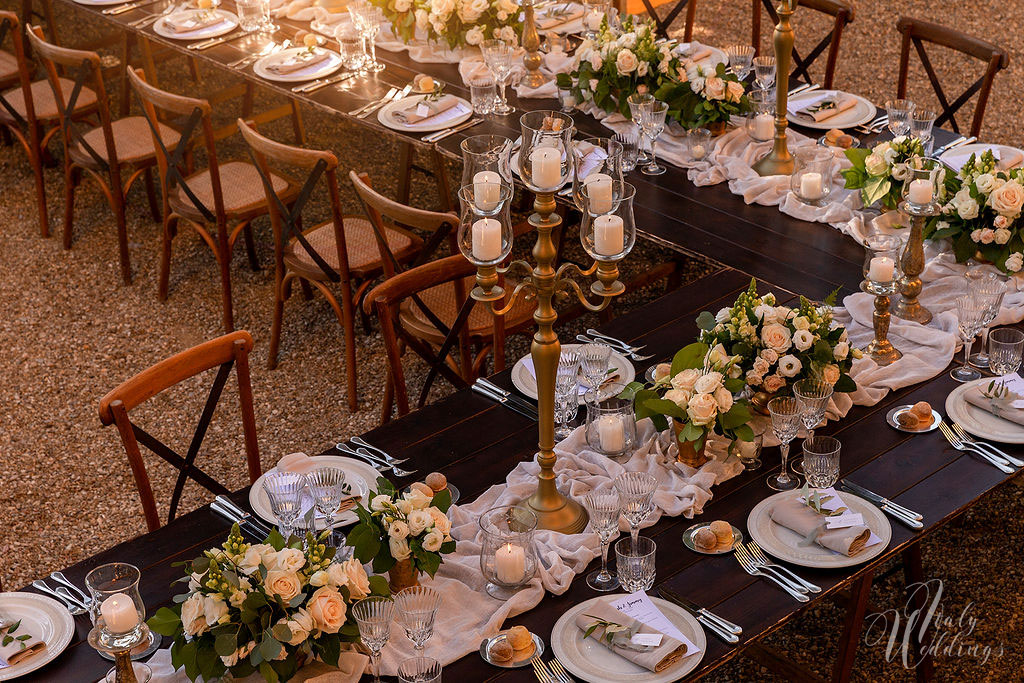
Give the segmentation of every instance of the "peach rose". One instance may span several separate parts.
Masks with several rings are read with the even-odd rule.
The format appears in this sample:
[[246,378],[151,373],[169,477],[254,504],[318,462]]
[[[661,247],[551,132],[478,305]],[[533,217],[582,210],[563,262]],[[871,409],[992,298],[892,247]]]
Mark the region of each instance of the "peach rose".
[[326,585],[314,592],[309,601],[306,608],[318,629],[323,632],[331,634],[337,633],[344,624],[346,620],[347,607],[343,597],[337,589]]
[[831,385],[835,385],[838,381],[840,377],[840,368],[834,364],[829,364],[823,370],[823,379]]
[[361,563],[355,557],[351,557],[343,563],[334,563],[328,568],[327,573],[331,584],[338,586],[347,586],[351,599],[355,600],[362,599],[371,593],[367,575]]
[[764,383],[764,389],[769,393],[773,393],[778,391],[786,385],[786,379],[776,374],[774,374],[765,378]]
[[713,100],[721,100],[725,99],[726,89],[726,85],[724,80],[715,76],[711,76],[706,79],[705,84],[705,94],[708,99]]
[[696,425],[701,426],[708,425],[716,420],[718,412],[718,404],[713,394],[696,394],[689,401],[687,407],[687,414],[691,422]]
[[998,214],[1009,217],[1015,217],[1020,214],[1022,206],[1024,203],[1024,187],[1017,180],[1011,180],[992,191],[989,197],[989,204]]
[[766,347],[775,351],[781,353],[789,349],[791,345],[791,331],[785,326],[778,323],[772,323],[762,327],[761,338]]
[[293,598],[298,595],[301,589],[301,583],[298,577],[297,573],[276,569],[268,572],[264,584],[269,593],[280,596],[285,602],[289,602]]

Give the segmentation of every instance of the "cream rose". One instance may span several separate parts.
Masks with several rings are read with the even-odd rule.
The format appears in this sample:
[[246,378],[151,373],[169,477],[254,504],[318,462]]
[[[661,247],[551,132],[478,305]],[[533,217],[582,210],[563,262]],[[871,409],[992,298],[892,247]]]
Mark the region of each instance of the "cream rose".
[[280,596],[287,603],[301,592],[301,583],[298,576],[295,572],[288,572],[276,569],[268,572],[264,582],[265,587],[269,593]]
[[691,422],[696,425],[701,426],[708,425],[716,420],[718,412],[718,404],[715,398],[712,394],[696,394],[689,401],[687,407],[687,414]]
[[355,600],[361,599],[370,594],[370,587],[368,577],[361,563],[353,556],[344,562],[332,564],[327,571],[332,585],[347,587],[351,598]]
[[478,45],[484,41],[484,33],[479,27],[473,27],[466,32],[465,37],[466,43],[470,45]]
[[327,571],[323,570],[319,570],[309,577],[309,584],[314,587],[321,587],[330,584],[331,580]]
[[722,384],[723,377],[721,373],[713,371],[698,378],[694,384],[694,390],[698,393],[706,394],[715,392]]
[[389,548],[392,556],[395,560],[400,561],[406,559],[410,556],[411,552],[408,541],[405,539],[397,539],[393,537],[389,539]]
[[761,339],[765,346],[779,353],[788,350],[791,345],[791,331],[785,326],[778,323],[774,323],[763,326],[761,333]]
[[761,376],[762,376],[768,373],[770,369],[770,363],[763,358],[759,357],[754,360],[752,371]]
[[370,510],[377,512],[386,510],[391,504],[391,499],[389,495],[380,494],[372,498],[370,502]]
[[433,529],[423,537],[422,544],[424,550],[431,552],[435,552],[439,551],[444,541],[444,535],[438,529]]
[[773,393],[778,391],[786,385],[786,379],[776,374],[774,374],[765,378],[764,383],[764,389],[769,393]]
[[206,596],[203,604],[205,621],[211,628],[216,625],[227,619],[229,608],[224,598],[218,594]]
[[1005,266],[1009,272],[1019,272],[1024,266],[1024,255],[1020,252],[1014,252],[1005,260]]
[[757,386],[761,384],[763,379],[762,375],[755,372],[756,371],[751,370],[746,373],[745,378],[746,383],[751,386]]
[[695,368],[685,369],[676,374],[671,380],[671,384],[674,389],[692,391],[697,380],[701,375],[701,371]]
[[734,102],[739,102],[742,98],[744,91],[743,85],[741,83],[734,81],[730,81],[727,85],[727,100]]
[[793,343],[797,350],[804,351],[810,348],[814,342],[814,335],[809,330],[803,329],[798,329],[793,336]]
[[802,362],[795,356],[788,354],[783,356],[779,360],[779,365],[778,374],[788,378],[795,377],[802,369]]
[[723,386],[718,388],[714,393],[714,397],[718,405],[719,411],[724,413],[729,411],[733,407],[734,400],[731,392]]
[[989,197],[989,205],[999,214],[1009,218],[1013,218],[1019,215],[1024,204],[1024,187],[1016,180],[1011,180],[992,191]]
[[683,390],[671,389],[665,393],[664,398],[667,400],[671,401],[684,410],[686,410],[689,401],[693,394],[689,391]]
[[877,153],[870,153],[865,159],[865,169],[870,176],[882,176],[888,174],[888,165],[883,157],[878,155]]
[[270,544],[253,544],[247,549],[239,565],[242,572],[248,575],[255,571],[261,563],[265,565],[269,564],[276,553]]
[[796,330],[808,330],[810,327],[810,323],[809,319],[805,316],[796,316],[792,322],[793,326]]
[[777,352],[772,349],[765,349],[760,352],[759,357],[763,359],[770,364],[777,362],[779,356]]
[[307,610],[303,608],[299,608],[296,612],[292,614],[290,619],[286,620],[282,619],[280,623],[284,623],[289,629],[291,633],[291,638],[286,642],[290,645],[297,646],[306,640],[315,627],[314,620]]
[[839,341],[833,349],[833,355],[836,360],[842,361],[848,356],[850,348],[848,342],[844,341]]
[[305,564],[305,556],[301,550],[292,548],[285,548],[278,552],[275,559],[274,568],[286,572],[298,572]]
[[205,618],[205,596],[201,593],[194,593],[182,604],[181,617],[184,633],[190,636],[197,636],[207,631],[209,627]]
[[409,525],[407,523],[400,520],[395,520],[388,528],[388,534],[391,539],[400,540],[404,539],[409,535],[410,531]]
[[417,536],[430,526],[433,521],[430,515],[424,510],[417,509],[411,512],[408,518],[408,531],[410,535]]
[[979,191],[985,194],[989,194],[995,189],[996,185],[994,176],[988,173],[984,173],[976,177],[974,182]]
[[413,510],[421,510],[430,506],[433,496],[426,494],[420,490],[414,489],[405,494],[405,498],[410,504]]
[[834,364],[826,365],[822,372],[823,379],[831,385],[835,385],[838,381],[840,377],[840,368]]
[[766,324],[776,322],[776,314],[775,307],[770,305],[760,304],[754,310],[755,316]]
[[475,23],[484,12],[488,10],[489,6],[488,0],[464,0],[459,7],[458,14],[464,23],[470,24]]
[[624,76],[635,71],[638,65],[638,60],[635,54],[630,49],[622,49],[618,54],[615,61],[617,70],[620,75]]
[[721,100],[725,99],[726,89],[726,85],[724,80],[716,76],[710,76],[705,80],[704,93],[709,100]]
[[445,513],[441,512],[441,510],[435,507],[431,507],[426,510],[431,515],[435,527],[444,534],[448,534],[451,529],[451,522]]
[[317,628],[322,632],[330,634],[337,633],[344,624],[346,619],[347,607],[343,597],[337,589],[329,586],[318,588],[312,595],[307,604],[307,610]]

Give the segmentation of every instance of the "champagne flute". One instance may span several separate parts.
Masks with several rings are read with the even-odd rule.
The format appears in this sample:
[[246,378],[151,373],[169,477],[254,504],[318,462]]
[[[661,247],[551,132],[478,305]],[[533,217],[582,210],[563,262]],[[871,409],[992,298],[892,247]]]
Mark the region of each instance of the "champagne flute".
[[513,68],[515,48],[505,41],[497,39],[490,39],[482,42],[480,46],[483,57],[487,66],[493,73],[499,89],[498,100],[492,110],[495,114],[504,115],[512,113],[515,109],[508,104],[506,96],[506,87]]

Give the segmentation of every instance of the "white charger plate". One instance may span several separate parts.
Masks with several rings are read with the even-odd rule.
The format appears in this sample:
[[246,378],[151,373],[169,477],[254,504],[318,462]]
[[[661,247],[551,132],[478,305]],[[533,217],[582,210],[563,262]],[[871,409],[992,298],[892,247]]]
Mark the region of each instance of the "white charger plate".
[[[962,166],[972,154],[980,157],[981,154],[988,150],[998,151],[1001,160],[1010,156],[1024,155],[1024,150],[1011,146],[992,143],[972,143],[955,147],[945,152],[939,156],[939,159],[958,172]],[[949,163],[949,159],[963,159],[959,165],[953,165]],[[1020,167],[1024,162],[1018,162],[1013,168]]]
[[269,70],[270,66],[284,61],[293,55],[309,49],[305,47],[293,47],[279,52],[267,55],[253,64],[253,71],[256,75],[271,81],[284,82],[296,82],[307,81],[325,77],[337,71],[343,64],[343,60],[339,54],[333,51],[322,48],[316,48],[327,53],[327,59],[310,66],[285,74],[278,74]]
[[882,511],[866,500],[845,491],[841,492],[841,498],[853,512],[861,513],[865,523],[882,541],[851,557],[840,554],[815,544],[802,546],[803,536],[771,520],[768,514],[769,508],[781,501],[802,496],[800,489],[777,493],[759,502],[748,515],[747,528],[750,537],[767,553],[780,560],[806,567],[827,569],[847,567],[861,564],[879,555],[888,547],[892,534],[891,525]]
[[229,33],[238,26],[238,17],[233,13],[219,8],[214,10],[203,10],[189,9],[174,13],[170,16],[175,16],[185,13],[193,13],[203,11],[215,11],[223,17],[221,22],[198,30],[182,33],[173,32],[166,24],[166,17],[162,17],[156,21],[153,27],[154,32],[163,37],[176,40],[187,40],[191,41],[217,37]]
[[66,607],[56,600],[47,596],[23,592],[0,593],[0,612],[6,617],[16,621],[21,620],[23,625],[18,629],[38,637],[46,642],[46,649],[12,666],[0,669],[0,681],[12,680],[44,666],[60,655],[69,643],[75,631],[74,621]]
[[122,4],[131,0],[75,0],[73,1],[84,6],[101,6]]
[[[554,26],[548,29],[541,29],[538,25],[538,32],[542,34],[551,33],[561,35],[579,33],[583,31],[585,27],[583,21],[585,14],[574,19]],[[548,11],[552,9],[560,9],[565,8],[567,13],[584,10],[583,6],[577,3],[569,3],[557,2],[540,9],[536,10],[537,21],[548,16]]]
[[706,635],[696,619],[683,609],[662,599],[651,596],[651,600],[677,629],[700,649],[699,653],[685,657],[661,673],[654,673],[635,664],[618,655],[591,638],[584,638],[584,633],[575,623],[577,616],[599,601],[607,601],[609,596],[601,596],[575,605],[560,617],[552,629],[550,640],[554,655],[573,675],[590,683],[672,683],[681,679],[698,666],[707,647]]
[[821,122],[815,122],[812,118],[801,116],[795,116],[787,112],[787,118],[790,123],[807,128],[822,130],[839,129],[846,129],[866,123],[872,120],[876,114],[876,108],[874,104],[861,96],[836,90],[827,91],[815,90],[814,91],[799,93],[790,97],[789,102],[794,105],[812,100],[824,94],[834,95],[843,94],[855,98],[857,102],[854,107],[838,115]]
[[[728,65],[728,55],[724,50],[707,45],[701,44],[711,50],[711,54],[696,63],[706,69],[710,68],[714,70],[719,63]],[[682,59],[686,59],[680,53],[680,49],[685,45],[687,50],[689,49],[689,44],[680,44],[675,53]]]
[[[376,487],[376,480],[381,474],[371,466],[361,461],[341,456],[321,455],[312,457],[317,466],[328,466],[340,468],[346,472],[345,482],[359,491],[362,498],[362,504],[367,508],[369,500],[368,490]],[[263,481],[268,474],[277,471],[275,467],[262,475],[252,486],[249,493],[249,503],[253,510],[261,519],[276,526],[279,519],[273,514],[268,495],[263,487]],[[354,511],[350,509],[342,512],[335,516],[334,527],[343,526],[356,522],[358,519]]]
[[990,377],[984,377],[977,380],[959,385],[947,396],[945,404],[947,415],[950,420],[957,423],[966,431],[973,435],[988,440],[1008,444],[1024,444],[1024,427],[1013,422],[999,417],[967,402],[964,395],[970,388],[980,385],[986,385],[994,380]]
[[[530,356],[525,356],[517,361],[512,370],[511,377],[514,386],[523,394],[535,400],[538,398],[536,380],[525,365],[524,359]],[[628,359],[613,348],[609,363],[609,368],[616,370],[619,376],[615,383],[627,384],[634,380],[636,375],[634,367]],[[561,349],[570,350],[581,348],[582,344],[562,344]],[[584,400],[584,396],[580,395],[581,406]]]
[[431,132],[441,130],[455,126],[468,120],[474,114],[471,104],[461,97],[457,97],[459,103],[453,108],[461,108],[461,113],[452,116],[450,110],[422,122],[410,125],[402,123],[394,118],[393,112],[408,108],[425,97],[426,95],[419,94],[409,96],[397,101],[390,102],[379,110],[377,116],[379,122],[386,127],[403,132]]

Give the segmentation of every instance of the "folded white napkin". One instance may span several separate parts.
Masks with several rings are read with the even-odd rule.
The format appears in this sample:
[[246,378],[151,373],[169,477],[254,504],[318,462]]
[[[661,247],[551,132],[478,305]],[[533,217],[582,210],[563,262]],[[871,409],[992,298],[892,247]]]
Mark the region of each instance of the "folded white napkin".
[[289,75],[320,64],[329,59],[330,55],[327,51],[321,49],[317,49],[312,52],[306,49],[292,53],[285,58],[270,64],[266,66],[267,71],[280,75]]
[[13,666],[45,650],[47,644],[35,634],[30,632],[27,623],[23,621],[16,621],[10,626],[0,629],[0,668],[7,666]]
[[215,10],[191,10],[183,12],[178,12],[164,18],[164,26],[177,34],[190,33],[217,25],[225,21],[225,17]]

